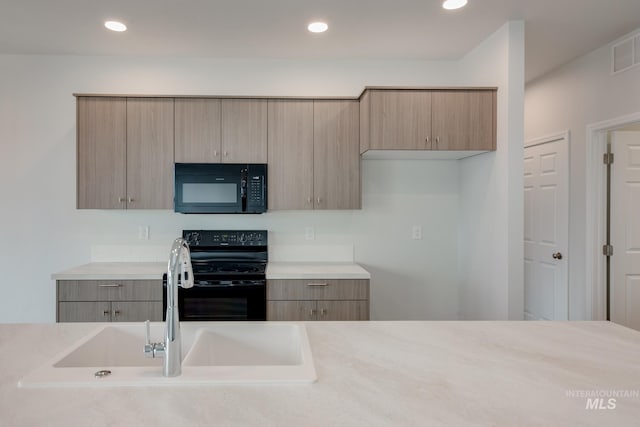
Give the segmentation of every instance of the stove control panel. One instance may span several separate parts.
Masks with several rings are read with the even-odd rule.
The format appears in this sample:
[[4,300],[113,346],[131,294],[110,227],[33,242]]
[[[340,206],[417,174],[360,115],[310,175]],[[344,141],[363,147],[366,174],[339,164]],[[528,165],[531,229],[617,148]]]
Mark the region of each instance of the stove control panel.
[[267,246],[267,230],[183,230],[182,235],[183,237],[191,247],[231,246]]

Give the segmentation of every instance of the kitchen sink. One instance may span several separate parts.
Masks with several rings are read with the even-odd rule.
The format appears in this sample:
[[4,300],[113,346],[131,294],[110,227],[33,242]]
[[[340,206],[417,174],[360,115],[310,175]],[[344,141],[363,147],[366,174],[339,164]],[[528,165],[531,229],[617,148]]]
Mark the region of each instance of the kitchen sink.
[[[101,326],[56,357],[20,380],[19,387],[55,387],[172,386],[235,383],[311,383],[317,379],[305,326],[297,323],[279,322],[183,322],[181,326],[183,363],[181,376],[167,378],[162,375],[163,359],[145,358],[143,352],[145,340],[145,327],[143,323],[126,323]],[[164,323],[151,323],[151,341],[161,341],[164,334]]]
[[199,329],[195,338],[195,342],[183,362],[183,367],[190,366],[246,366],[250,365],[267,366],[293,366],[302,365],[305,358],[310,356],[304,354],[305,349],[301,342],[300,325],[263,323],[257,324],[236,323],[229,325],[214,325]]

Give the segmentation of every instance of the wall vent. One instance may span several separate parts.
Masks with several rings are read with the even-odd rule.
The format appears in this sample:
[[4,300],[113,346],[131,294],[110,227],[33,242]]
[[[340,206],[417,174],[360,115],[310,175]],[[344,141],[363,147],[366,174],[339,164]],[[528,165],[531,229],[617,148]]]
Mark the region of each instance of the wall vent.
[[625,71],[638,65],[640,65],[640,34],[626,39],[612,46],[612,73],[614,74]]

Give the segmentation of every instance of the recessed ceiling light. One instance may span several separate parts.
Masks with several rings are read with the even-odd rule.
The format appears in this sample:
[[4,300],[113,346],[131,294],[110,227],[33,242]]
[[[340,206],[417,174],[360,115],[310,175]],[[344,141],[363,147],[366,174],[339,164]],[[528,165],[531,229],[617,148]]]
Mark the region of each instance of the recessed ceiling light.
[[443,8],[448,10],[452,10],[464,7],[467,4],[467,0],[445,0],[442,5]]
[[328,25],[324,22],[314,22],[309,24],[307,28],[311,32],[316,33],[320,33],[324,32],[328,29]]
[[126,31],[127,28],[125,24],[121,22],[117,21],[105,21],[104,26],[108,29],[113,31],[120,32]]

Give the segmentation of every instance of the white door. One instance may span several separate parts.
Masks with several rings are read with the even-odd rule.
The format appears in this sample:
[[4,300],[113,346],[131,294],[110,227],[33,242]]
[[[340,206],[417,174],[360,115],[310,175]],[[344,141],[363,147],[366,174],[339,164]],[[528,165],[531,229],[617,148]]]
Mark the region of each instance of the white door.
[[568,142],[567,135],[535,142],[525,147],[524,170],[524,197],[525,209],[524,252],[525,320],[568,320]]
[[611,259],[611,321],[636,329],[640,331],[640,132],[617,131],[612,133],[612,151],[614,155],[611,184],[611,243],[613,247],[613,255]]

